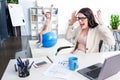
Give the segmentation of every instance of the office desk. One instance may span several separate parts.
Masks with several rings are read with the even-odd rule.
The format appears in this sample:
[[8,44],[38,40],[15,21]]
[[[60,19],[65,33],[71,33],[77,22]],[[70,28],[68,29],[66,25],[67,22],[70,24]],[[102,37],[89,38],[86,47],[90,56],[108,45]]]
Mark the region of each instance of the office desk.
[[[38,48],[36,42],[38,41],[36,40],[29,40],[29,45],[33,59],[34,57],[37,58],[35,57],[40,57],[50,55],[55,55],[55,53],[56,53],[58,48],[60,47],[67,46],[73,46],[73,44],[66,40],[67,39],[62,38],[58,39],[57,43],[52,47],[49,48],[41,47]],[[70,48],[66,49],[60,50],[62,51],[58,53],[61,53],[57,55],[59,55],[68,53],[72,51],[73,49],[74,48]]]
[[[43,67],[37,68],[37,69],[32,66],[31,70],[30,71],[30,76],[29,76],[25,78],[19,78],[17,72],[15,72],[14,67],[14,63],[15,65],[16,61],[15,59],[11,59],[5,71],[1,80],[66,80],[64,79],[52,77],[50,77],[43,75],[43,73],[51,64],[49,60],[45,57],[42,57],[38,58],[32,58],[28,59],[32,62],[33,61],[37,62],[43,60],[47,61],[49,63]],[[102,53],[86,54],[77,54],[75,55],[71,54],[61,55],[54,57],[56,56],[49,56],[54,62],[61,61],[67,61],[68,59],[68,57],[73,56],[77,56],[79,59],[79,68],[77,69],[81,69],[83,68],[94,64],[99,62],[103,63],[105,59],[105,58],[118,54],[120,54],[120,51],[115,51],[117,52],[108,52]],[[80,74],[79,74],[75,71],[73,71],[71,75],[67,80],[89,80],[89,79],[85,77]],[[107,80],[120,80],[120,72],[106,79]]]

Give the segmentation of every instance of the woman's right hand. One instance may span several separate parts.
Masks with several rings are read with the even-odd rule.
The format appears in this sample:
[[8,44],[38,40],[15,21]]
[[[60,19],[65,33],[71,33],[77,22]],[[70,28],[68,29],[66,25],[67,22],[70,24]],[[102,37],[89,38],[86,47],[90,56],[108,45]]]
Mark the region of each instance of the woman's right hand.
[[77,18],[77,11],[74,11],[71,16],[70,26],[71,25],[72,25],[77,21],[76,16]]
[[51,4],[51,7],[53,7],[53,4]]

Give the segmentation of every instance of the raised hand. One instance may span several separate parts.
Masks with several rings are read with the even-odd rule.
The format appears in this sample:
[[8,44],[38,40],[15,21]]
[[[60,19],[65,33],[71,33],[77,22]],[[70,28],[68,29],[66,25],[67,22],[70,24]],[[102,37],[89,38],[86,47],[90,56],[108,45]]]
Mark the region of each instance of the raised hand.
[[53,7],[53,4],[51,4],[51,7]]
[[71,20],[70,25],[72,25],[77,21],[76,16],[77,18],[77,11],[74,11],[71,16]]
[[101,16],[101,10],[98,10],[97,12],[97,16],[96,14],[95,16],[99,24],[102,25],[103,23]]

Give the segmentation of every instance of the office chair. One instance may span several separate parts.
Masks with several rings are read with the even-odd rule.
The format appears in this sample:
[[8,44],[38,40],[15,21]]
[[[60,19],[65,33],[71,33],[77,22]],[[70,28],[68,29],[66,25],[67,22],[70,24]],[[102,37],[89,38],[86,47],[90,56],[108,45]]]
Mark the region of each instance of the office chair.
[[[56,57],[60,51],[64,49],[73,48],[75,47],[73,46],[62,46],[64,47],[60,47],[58,48],[56,53],[55,54]],[[103,44],[103,40],[100,40],[99,45],[99,52],[100,52]]]
[[120,36],[120,32],[118,31],[114,31],[113,29],[113,34],[115,38],[115,47],[114,45],[115,50],[120,50],[120,38],[117,36]]
[[102,47],[103,41],[104,40],[100,40],[99,45],[99,52],[100,52]]
[[74,46],[62,46],[64,47],[60,47],[58,48],[56,53],[55,54],[56,57],[60,51],[64,49],[70,48],[74,48]]
[[120,50],[120,40],[119,35],[120,37],[120,32],[116,30],[112,30],[113,35],[115,39],[115,45],[114,46],[110,46],[106,44],[103,42],[102,41],[102,45],[100,51],[101,52],[113,51]]

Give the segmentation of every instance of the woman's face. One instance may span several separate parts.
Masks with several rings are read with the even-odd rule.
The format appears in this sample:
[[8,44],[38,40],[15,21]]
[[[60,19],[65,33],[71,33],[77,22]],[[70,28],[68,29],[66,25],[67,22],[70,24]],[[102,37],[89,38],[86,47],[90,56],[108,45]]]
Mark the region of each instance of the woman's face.
[[88,27],[88,19],[84,14],[80,13],[78,13],[77,18],[77,19],[79,23],[81,28],[83,29],[87,29]]
[[46,18],[50,18],[50,13],[49,12],[45,12],[47,13],[45,14]]

